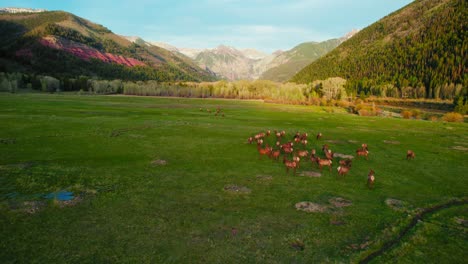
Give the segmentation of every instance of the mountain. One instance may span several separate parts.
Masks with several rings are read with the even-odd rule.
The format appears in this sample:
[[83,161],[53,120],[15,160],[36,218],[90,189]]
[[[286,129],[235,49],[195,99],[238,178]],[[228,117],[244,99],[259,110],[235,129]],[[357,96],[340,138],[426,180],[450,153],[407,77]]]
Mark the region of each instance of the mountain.
[[343,41],[340,39],[332,39],[322,42],[308,42],[300,44],[292,49],[282,53],[274,58],[270,63],[270,68],[263,72],[259,79],[262,79],[283,82],[288,80],[303,68],[312,62],[324,55],[338,46]]
[[208,49],[204,50],[197,55],[194,60],[203,68],[207,68],[221,76],[230,80],[248,79],[252,79],[253,71],[253,59],[248,58],[240,51],[232,47],[221,45],[213,49]]
[[3,13],[36,13],[45,12],[48,10],[42,9],[22,8],[10,7],[6,7],[8,8],[0,8],[0,14]]
[[393,93],[399,93],[403,96],[411,96],[435,98],[444,98],[446,92],[455,97],[462,87],[468,87],[468,12],[466,0],[417,0],[362,30],[353,37],[343,43],[333,51],[309,65],[293,77],[292,81],[300,83],[309,83],[315,80],[323,80],[330,77],[342,77],[349,80],[348,89],[356,93],[375,94],[385,94],[385,87],[392,89]]
[[262,59],[270,55],[263,52],[259,51],[255,49],[251,49],[251,48],[249,49],[244,49],[240,50],[244,56],[250,59],[256,60],[261,59]]
[[177,81],[207,81],[215,79],[212,74],[200,68],[189,59],[184,59],[163,48],[138,42],[133,43],[104,27],[69,13],[61,11],[52,11],[50,12],[36,12],[4,13],[0,14],[0,71],[15,71],[49,75],[61,78],[74,78],[78,76],[98,77],[106,79]]

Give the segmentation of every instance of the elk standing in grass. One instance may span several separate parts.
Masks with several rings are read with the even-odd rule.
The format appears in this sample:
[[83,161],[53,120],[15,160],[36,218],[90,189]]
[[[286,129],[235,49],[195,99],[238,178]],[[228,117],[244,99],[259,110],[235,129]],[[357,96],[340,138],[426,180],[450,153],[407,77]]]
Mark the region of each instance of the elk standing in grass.
[[407,160],[412,159],[416,158],[415,157],[415,154],[412,150],[408,150],[407,153],[407,157],[406,155]]
[[270,158],[272,158],[274,160],[278,161],[279,159],[280,154],[280,150],[274,150],[273,152],[273,149],[270,153]]
[[328,166],[331,173],[332,161],[328,159],[320,159],[319,157],[315,158],[317,159],[317,163],[320,169],[320,171],[322,171],[322,167],[324,166]]
[[286,171],[288,174],[289,170],[289,169],[293,169],[293,175],[297,174],[296,173],[296,170],[298,166],[297,161],[295,160],[291,161],[287,160],[285,156],[283,158],[283,162],[286,167]]
[[318,140],[322,137],[322,133],[319,132],[316,137],[317,141]]
[[375,181],[375,172],[371,169],[368,175],[367,182],[367,184],[369,189],[373,189]]
[[358,157],[362,156],[366,157],[366,160],[368,160],[368,155],[369,151],[367,150],[361,149],[357,149],[359,150],[356,150],[357,157],[360,158]]
[[264,155],[269,156],[270,152],[271,154],[272,148],[268,146],[268,143],[265,148],[262,148],[260,143],[259,145],[258,143],[257,147],[260,157],[259,155],[259,159]]
[[349,172],[350,168],[351,167],[349,167],[342,165],[337,168],[338,174],[338,175],[343,176],[344,176]]

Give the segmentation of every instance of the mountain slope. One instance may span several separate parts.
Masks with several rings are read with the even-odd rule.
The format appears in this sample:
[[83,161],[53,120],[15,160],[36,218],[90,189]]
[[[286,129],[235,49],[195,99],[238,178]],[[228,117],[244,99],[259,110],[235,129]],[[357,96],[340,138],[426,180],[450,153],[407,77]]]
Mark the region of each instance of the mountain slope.
[[260,78],[261,79],[283,82],[288,80],[303,68],[309,64],[335,48],[342,42],[341,39],[332,39],[320,43],[314,42],[309,42],[303,43],[277,56],[270,64],[272,67],[262,74]]
[[[370,94],[382,93],[382,86],[386,84],[396,86],[402,94],[405,87],[418,87],[418,97],[429,97],[440,98],[447,84],[458,84],[464,87],[468,87],[468,72],[466,67],[468,58],[468,17],[467,4],[465,0],[417,0],[407,6],[387,16],[366,28],[325,56],[309,65],[293,77],[292,81],[300,83],[309,83],[315,80],[338,76],[349,80],[348,90]],[[456,96],[458,91],[453,91],[451,96]]]
[[173,81],[178,80],[195,81],[212,80],[213,76],[192,63],[188,63],[179,57],[162,48],[141,46],[113,33],[109,29],[69,13],[58,11],[36,13],[0,14],[0,56],[1,62],[0,71],[22,71],[61,77],[93,76],[110,79],[145,80]]

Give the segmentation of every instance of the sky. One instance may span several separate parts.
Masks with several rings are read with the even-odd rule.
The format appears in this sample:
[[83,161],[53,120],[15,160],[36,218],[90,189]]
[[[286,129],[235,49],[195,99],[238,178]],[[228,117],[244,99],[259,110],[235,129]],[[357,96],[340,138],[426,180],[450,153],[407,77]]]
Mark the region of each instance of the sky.
[[177,47],[194,48],[213,48],[221,44],[227,45],[242,49],[253,48],[269,53],[279,50],[288,50],[301,43],[311,41],[321,41],[342,36],[353,29],[361,29],[413,1],[409,0],[247,0],[85,0],[0,0],[0,7],[20,7],[41,8],[49,10],[63,10],[103,25],[117,34],[128,36],[139,36],[145,40],[165,42]]

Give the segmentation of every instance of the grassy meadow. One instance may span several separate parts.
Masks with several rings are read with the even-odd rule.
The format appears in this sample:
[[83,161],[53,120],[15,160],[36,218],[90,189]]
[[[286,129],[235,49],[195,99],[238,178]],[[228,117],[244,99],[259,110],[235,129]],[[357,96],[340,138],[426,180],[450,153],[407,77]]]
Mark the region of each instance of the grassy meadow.
[[[302,106],[271,104],[254,101],[113,96],[82,96],[70,94],[0,94],[0,263],[317,263],[358,262],[396,236],[420,208],[425,208],[468,197],[468,124],[349,115],[338,108],[326,109],[316,106]],[[464,263],[468,257],[468,235],[467,231],[468,207],[466,203],[430,213],[395,245],[370,262],[376,263],[389,262]],[[309,161],[303,161],[296,175],[287,174],[284,165],[259,156],[255,146],[247,144],[247,137],[268,129],[286,130],[288,139],[297,131],[309,133],[308,150],[315,148],[322,157],[321,145],[327,143],[334,152],[353,155],[362,142],[369,145],[369,160],[355,158],[350,173],[344,178],[337,178],[337,158],[331,173],[325,168],[321,177],[298,176],[305,171],[318,171]],[[62,190],[72,191],[80,199],[70,207],[54,200],[45,200],[37,195]],[[307,201],[329,206],[325,212],[308,213],[296,210],[295,203]],[[340,197],[352,202],[351,206],[336,208],[329,205],[329,199]],[[376,187],[370,191],[366,186],[368,169],[375,170]],[[402,201],[402,207],[395,211],[385,203],[388,197]],[[250,192],[231,192],[224,190],[229,184],[248,188]],[[24,212],[32,201],[39,201],[38,210],[33,213]],[[410,162],[405,159],[408,148],[416,152],[416,158]],[[321,131],[324,136],[319,142],[312,136]],[[215,116],[214,111],[219,106],[225,116]],[[275,142],[273,135],[265,140],[271,145]]]

